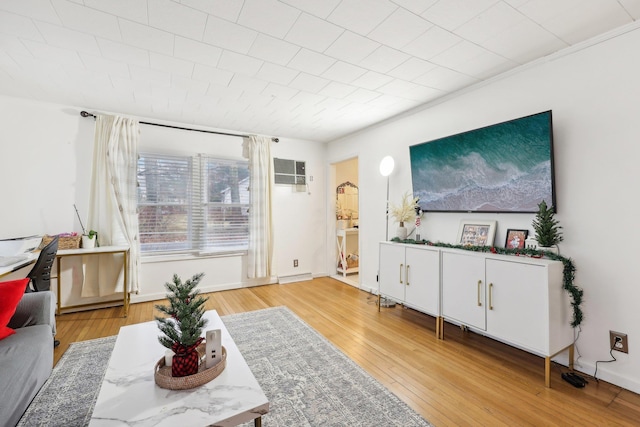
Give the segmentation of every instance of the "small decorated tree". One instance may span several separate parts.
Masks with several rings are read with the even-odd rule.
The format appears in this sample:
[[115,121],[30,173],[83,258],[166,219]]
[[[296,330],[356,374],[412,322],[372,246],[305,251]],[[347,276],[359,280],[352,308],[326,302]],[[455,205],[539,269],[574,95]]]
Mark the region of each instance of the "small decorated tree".
[[553,207],[548,207],[544,200],[539,203],[538,207],[539,209],[532,223],[536,236],[539,247],[551,247],[555,246],[563,240],[561,229],[562,228],[554,217],[555,213]]
[[183,283],[176,273],[172,282],[168,282],[164,285],[168,291],[167,297],[170,306],[154,305],[157,310],[169,316],[168,318],[155,317],[160,330],[164,335],[158,337],[160,343],[175,353],[172,364],[172,376],[179,377],[198,373],[199,359],[197,347],[203,340],[201,336],[202,330],[207,323],[207,319],[203,319],[204,309],[204,304],[208,299],[199,295],[199,290],[195,289],[199,283],[204,273],[199,273]]

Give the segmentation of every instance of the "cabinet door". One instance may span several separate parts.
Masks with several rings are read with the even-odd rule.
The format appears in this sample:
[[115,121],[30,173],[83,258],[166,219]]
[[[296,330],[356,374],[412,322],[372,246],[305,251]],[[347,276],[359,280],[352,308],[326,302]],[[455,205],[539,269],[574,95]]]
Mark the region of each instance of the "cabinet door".
[[389,297],[398,302],[404,302],[405,294],[405,246],[386,244],[380,244],[379,277],[380,291],[382,295]]
[[486,263],[487,297],[487,331],[497,337],[513,344],[546,354],[547,348],[548,315],[547,292],[548,271],[546,266],[519,263],[515,262],[488,259]]
[[439,252],[431,250],[407,247],[405,253],[406,269],[405,292],[405,303],[410,306],[419,310],[435,316],[439,316]]
[[486,329],[485,296],[485,258],[470,255],[442,252],[442,315],[446,318],[459,321],[463,324],[481,329]]

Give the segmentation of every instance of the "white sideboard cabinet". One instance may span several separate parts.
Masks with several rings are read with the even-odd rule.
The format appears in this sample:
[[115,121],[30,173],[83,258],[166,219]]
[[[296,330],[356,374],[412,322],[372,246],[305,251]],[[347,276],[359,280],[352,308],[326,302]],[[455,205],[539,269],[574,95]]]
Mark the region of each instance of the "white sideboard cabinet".
[[437,317],[440,312],[440,255],[437,248],[417,245],[381,242],[380,247],[379,290],[382,295],[404,305]]
[[573,329],[570,324],[572,312],[568,294],[563,288],[563,262],[546,259],[515,256],[437,247],[381,242],[380,247],[379,291],[381,295],[436,317],[436,333],[439,339],[444,339],[444,319],[545,358],[545,385],[550,386],[551,358],[566,350],[569,352],[569,366],[573,369]]

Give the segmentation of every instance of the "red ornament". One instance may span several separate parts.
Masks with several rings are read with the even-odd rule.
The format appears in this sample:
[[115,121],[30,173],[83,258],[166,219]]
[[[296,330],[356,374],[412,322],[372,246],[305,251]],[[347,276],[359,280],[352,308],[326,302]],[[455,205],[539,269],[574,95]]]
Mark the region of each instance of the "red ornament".
[[497,254],[497,251],[495,247],[491,247],[491,250],[490,248],[491,253],[496,254]]

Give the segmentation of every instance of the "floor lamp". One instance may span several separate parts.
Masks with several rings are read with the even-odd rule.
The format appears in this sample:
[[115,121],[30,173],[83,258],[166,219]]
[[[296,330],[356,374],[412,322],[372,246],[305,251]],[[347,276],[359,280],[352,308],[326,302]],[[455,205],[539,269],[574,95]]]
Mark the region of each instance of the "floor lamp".
[[[391,156],[387,156],[382,159],[379,166],[379,170],[382,176],[387,178],[386,205],[386,224],[385,241],[388,241],[388,234],[389,212],[389,177],[393,171],[395,164],[394,160]],[[380,291],[380,284],[379,286],[379,298],[378,302],[379,310],[381,306],[382,307],[395,307],[395,302],[381,296]]]

